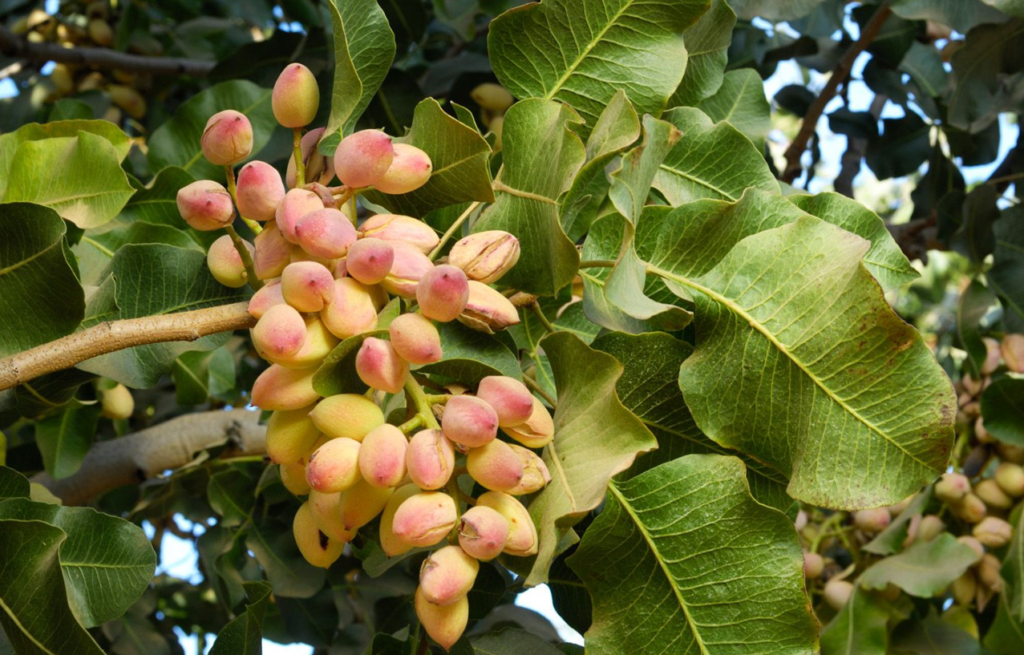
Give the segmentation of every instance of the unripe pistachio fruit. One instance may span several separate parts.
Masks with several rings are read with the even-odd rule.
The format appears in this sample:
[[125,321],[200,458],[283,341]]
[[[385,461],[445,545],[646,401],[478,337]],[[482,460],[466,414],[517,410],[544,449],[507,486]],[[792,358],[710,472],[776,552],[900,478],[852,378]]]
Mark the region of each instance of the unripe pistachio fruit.
[[481,108],[498,113],[503,113],[509,109],[513,103],[514,99],[511,93],[501,85],[493,83],[483,83],[474,88],[470,93],[471,97]]
[[468,622],[469,608],[468,598],[464,597],[448,606],[439,606],[428,601],[423,595],[421,590],[417,589],[414,600],[414,605],[417,616],[424,629],[431,638],[447,651],[460,639],[466,628]]
[[389,168],[374,185],[376,189],[385,194],[404,194],[409,193],[425,185],[429,179],[432,171],[432,164],[430,158],[423,150],[407,144],[394,144],[394,151],[393,160]]
[[804,577],[813,579],[820,577],[824,569],[824,559],[817,553],[804,551],[803,556],[803,561]]
[[119,383],[114,386],[101,392],[100,400],[102,413],[107,418],[115,420],[124,420],[130,417],[134,411],[134,400],[131,393],[125,385]]
[[480,381],[477,391],[477,397],[491,405],[498,417],[499,427],[513,427],[525,423],[532,415],[534,407],[533,396],[524,384],[513,378],[505,376],[487,376]]
[[525,506],[511,495],[497,491],[488,491],[480,496],[477,500],[477,506],[488,507],[495,510],[509,521],[510,531],[503,552],[513,556],[526,557],[537,553],[538,543],[536,528]]
[[236,193],[238,210],[242,216],[251,220],[263,222],[274,220],[277,208],[285,196],[286,191],[280,175],[274,167],[262,161],[253,161],[248,163],[240,169],[236,184]]
[[377,327],[378,317],[373,297],[368,289],[354,279],[345,277],[334,280],[333,301],[321,311],[321,317],[328,329],[338,338],[343,339],[372,330]]
[[[232,288],[240,288],[246,285],[248,276],[242,259],[229,235],[223,235],[212,243],[207,253],[207,265],[214,278],[223,285]],[[251,244],[243,240],[242,245],[249,253],[251,258],[255,250]]]
[[979,540],[972,536],[964,535],[957,538],[958,542],[965,544],[972,548],[976,555],[976,561],[979,561],[984,556],[985,552],[984,547]]
[[469,474],[482,486],[491,490],[509,492],[518,486],[524,477],[524,469],[523,462],[507,443],[496,439],[483,446],[471,449],[467,455],[466,463]]
[[311,488],[323,493],[332,493],[344,491],[355,485],[360,476],[358,465],[359,442],[352,439],[339,438],[329,440],[312,454],[306,468],[306,478]]
[[841,610],[847,603],[852,595],[854,590],[854,585],[845,580],[831,579],[825,586],[823,592],[824,600],[831,608],[837,611]]
[[357,239],[356,230],[346,215],[337,209],[325,208],[310,213],[299,219],[295,227],[295,232],[298,243],[306,252],[316,257],[331,259],[345,256],[349,248]]
[[392,164],[395,152],[391,137],[378,130],[363,130],[354,133],[341,140],[333,158],[334,168],[340,181],[350,188],[362,188],[375,185],[385,174]]
[[291,369],[275,364],[264,371],[254,382],[251,393],[252,404],[265,410],[291,410],[303,408],[314,403],[320,396],[313,388],[313,377],[318,369],[316,366],[308,369]]
[[416,247],[404,242],[390,242],[393,250],[393,261],[388,273],[385,278],[380,284],[388,293],[410,299],[415,298],[417,287],[421,278],[434,268],[434,264]]
[[384,510],[381,515],[379,535],[382,550],[391,558],[411,550],[413,546],[399,539],[395,534],[393,528],[395,514],[404,502],[421,491],[415,484],[406,484],[396,489],[385,505]]
[[1024,496],[1024,469],[1020,465],[1008,462],[1003,462],[997,468],[995,472],[994,478],[999,486],[1005,493],[1014,498],[1019,498]]
[[287,66],[282,72],[275,83],[272,94],[272,107],[275,118],[285,128],[300,128],[309,125],[315,117],[319,107],[320,95],[316,79],[308,68],[298,62]]
[[973,571],[969,569],[951,584],[951,591],[954,599],[959,605],[966,606],[970,605],[975,599],[977,591],[977,580]]
[[887,508],[877,508],[873,509],[861,510],[854,513],[853,517],[855,526],[867,533],[874,534],[880,532],[888,526],[891,520],[890,514]]
[[319,366],[331,351],[338,345],[339,341],[326,327],[320,319],[315,316],[308,316],[304,319],[306,327],[305,341],[299,352],[289,356],[279,357],[268,356],[264,354],[264,358],[273,363],[289,368],[307,368]]
[[401,358],[414,365],[424,365],[440,361],[442,356],[441,339],[437,329],[431,321],[418,313],[405,313],[395,318],[389,326],[390,341],[395,350]]
[[273,462],[284,465],[297,464],[311,453],[321,434],[308,416],[310,407],[287,411],[274,411],[267,424],[266,441],[267,454]]
[[407,243],[415,247],[427,255],[439,242],[439,238],[435,230],[419,219],[395,214],[378,214],[366,220],[359,228],[359,235],[364,238],[371,237],[391,242],[400,241]]
[[432,553],[424,560],[420,570],[420,591],[426,600],[435,605],[448,606],[466,597],[473,585],[479,570],[479,562],[456,545],[448,545]]
[[469,295],[464,311],[456,318],[462,323],[475,330],[491,334],[516,324],[520,322],[518,312],[514,305],[498,291],[480,282],[469,280]]
[[344,547],[343,543],[332,540],[320,531],[313,519],[308,503],[304,503],[299,509],[293,521],[293,535],[300,552],[306,561],[315,567],[328,568],[341,556]]
[[554,437],[554,424],[552,416],[540,400],[533,397],[533,411],[525,423],[512,427],[504,427],[503,431],[524,446],[535,449],[541,448],[551,442]]
[[305,472],[305,464],[302,462],[279,465],[279,473],[282,483],[289,492],[296,496],[301,496],[308,495],[311,491],[311,489],[306,481]]
[[1007,521],[994,517],[986,517],[974,526],[972,533],[983,545],[994,548],[999,548],[1009,543],[1012,537],[1012,527]]
[[302,312],[319,312],[334,299],[335,281],[330,271],[321,264],[309,261],[292,262],[286,266],[281,276],[282,293],[287,303]]
[[101,46],[111,46],[114,41],[114,32],[110,25],[104,20],[96,18],[88,21],[87,26],[87,31],[91,39],[97,44]]
[[343,525],[348,530],[355,531],[372,521],[385,507],[387,502],[394,492],[393,488],[388,487],[384,488],[369,483],[364,479],[359,479],[352,487],[342,493],[339,500],[340,518]]
[[985,444],[992,443],[994,440],[990,433],[985,429],[983,417],[979,416],[975,419],[974,427],[974,431],[977,442]]
[[219,166],[227,166],[235,164],[245,159],[251,153],[253,145],[253,130],[250,121],[240,112],[233,110],[225,110],[212,115],[207,123],[201,138],[201,145],[204,156],[212,164]]
[[1003,591],[1004,585],[1000,573],[1002,562],[992,554],[985,553],[975,568],[978,581],[992,591],[997,593]]
[[460,545],[465,552],[478,560],[487,561],[494,559],[502,552],[507,542],[510,530],[510,522],[493,508],[479,505],[470,508],[462,515],[458,529]]
[[552,479],[549,471],[543,460],[535,452],[515,444],[507,444],[519,458],[523,465],[523,475],[518,485],[506,492],[512,495],[524,495],[536,492],[545,487]]
[[453,528],[457,519],[455,501],[445,493],[434,491],[424,491],[411,496],[398,507],[394,515],[391,528],[395,536],[401,541],[413,547],[431,546],[442,540]]
[[370,399],[358,394],[340,394],[327,397],[318,403],[310,414],[310,418],[320,431],[330,439],[346,438],[359,442],[372,430],[384,424],[385,420],[382,410]]
[[362,477],[369,484],[383,488],[389,488],[398,485],[407,474],[406,463],[408,441],[403,433],[395,425],[383,424],[369,431],[363,439],[359,454],[359,466]]
[[408,377],[409,371],[408,363],[400,357],[389,342],[373,337],[369,337],[364,340],[356,356],[356,370],[359,377],[367,386],[393,394],[401,391]]
[[465,447],[476,448],[486,445],[497,437],[498,417],[494,410],[488,403],[474,396],[461,395],[452,397],[446,404],[441,420],[444,433],[452,441]]
[[440,265],[429,270],[422,276],[416,289],[416,298],[424,317],[447,323],[457,318],[464,310],[469,300],[469,282],[464,272],[455,266],[447,265]]
[[265,353],[272,357],[286,357],[297,354],[302,348],[306,340],[307,329],[306,324],[301,314],[288,304],[277,304],[265,311],[252,331],[253,343],[261,354]]
[[[305,180],[307,184],[315,182],[324,185],[329,184],[335,175],[333,160],[320,154],[318,145],[325,131],[324,127],[309,130],[301,139],[300,148],[305,170]],[[285,181],[289,188],[293,188],[296,183],[296,168],[294,156],[288,158]]]
[[277,228],[275,221],[270,221],[255,238],[254,268],[258,279],[263,280],[279,277],[291,260],[291,245],[286,241],[281,233]]
[[303,189],[291,189],[285,195],[275,211],[275,218],[277,227],[287,242],[298,244],[298,238],[295,232],[295,228],[299,221],[310,213],[324,209],[324,205],[319,196],[311,191]]
[[352,540],[355,535],[355,531],[346,529],[341,519],[340,501],[342,492],[326,493],[311,489],[307,503],[310,508],[313,519],[320,531],[333,540],[344,544]]
[[980,368],[981,375],[990,375],[998,369],[1001,358],[1001,345],[999,341],[990,337],[983,337],[983,341],[986,348],[986,357]]
[[1001,510],[1009,510],[1013,505],[1013,499],[1001,489],[996,480],[992,479],[986,479],[979,482],[975,487],[975,493],[987,506]]
[[1024,335],[1011,333],[1004,336],[1001,345],[1001,351],[1002,357],[1007,368],[1014,373],[1024,373]]
[[453,445],[443,434],[441,430],[427,429],[416,433],[409,441],[406,453],[406,468],[410,479],[420,488],[426,490],[440,489],[447,484],[454,470],[455,453]]
[[347,274],[363,284],[372,285],[378,284],[386,278],[394,261],[394,251],[390,243],[376,238],[363,238],[351,245],[347,253],[345,263]]
[[[112,102],[133,118],[140,121],[146,115],[147,107],[144,97],[135,89],[129,86],[121,85],[110,85],[107,90]],[[56,83],[56,69],[54,72],[54,79]]]
[[953,506],[954,511],[958,517],[968,523],[978,523],[987,515],[987,507],[979,497],[973,493],[968,493],[966,496]]
[[189,226],[200,231],[211,231],[220,229],[231,223],[234,216],[234,210],[231,197],[227,190],[221,185],[215,182],[207,180],[200,180],[183,187],[178,191],[176,200],[178,211]]
[[921,541],[931,541],[944,531],[946,527],[945,523],[936,515],[927,515],[922,518],[918,528],[917,538]]
[[519,240],[505,231],[486,231],[470,235],[460,240],[452,248],[448,259],[449,263],[463,270],[469,279],[486,284],[491,284],[497,281],[517,263],[521,254]]
[[971,486],[967,477],[961,474],[955,473],[945,473],[938,482],[935,483],[934,492],[937,499],[946,503],[954,503],[963,499],[965,495],[971,491]]

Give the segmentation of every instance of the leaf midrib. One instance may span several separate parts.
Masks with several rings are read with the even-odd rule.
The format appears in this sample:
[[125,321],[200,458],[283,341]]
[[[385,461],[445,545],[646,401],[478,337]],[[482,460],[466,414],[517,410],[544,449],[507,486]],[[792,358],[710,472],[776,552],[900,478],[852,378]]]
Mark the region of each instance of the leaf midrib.
[[634,512],[632,507],[613,481],[608,484],[608,491],[612,493],[637,527],[651,551],[659,567],[662,571],[677,600],[686,620],[692,631],[693,635],[702,655],[710,655],[687,605],[666,564],[653,538],[639,518]]
[[703,179],[695,177],[685,172],[663,163],[658,169],[680,176],[715,192],[719,194],[724,198],[734,202],[738,200],[737,198]]
[[52,243],[45,248],[18,262],[0,270],[0,276],[2,276],[12,272],[30,263],[48,252],[62,242],[63,237],[60,238]]
[[651,267],[651,272],[700,292],[718,302],[743,319],[754,329],[765,337],[773,346],[793,363],[832,400],[867,428],[894,446],[908,457],[927,469],[933,468],[915,455],[911,453],[902,445],[894,441],[891,437],[861,415],[844,401],[838,397],[820,380],[768,330],[757,320],[732,300],[694,281],[656,267]]

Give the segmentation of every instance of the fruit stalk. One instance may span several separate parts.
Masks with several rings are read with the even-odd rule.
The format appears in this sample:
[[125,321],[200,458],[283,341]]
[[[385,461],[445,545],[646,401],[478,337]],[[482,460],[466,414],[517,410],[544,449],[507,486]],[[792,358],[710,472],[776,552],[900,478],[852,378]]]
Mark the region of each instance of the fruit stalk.
[[230,237],[235,248],[241,258],[247,274],[249,286],[255,291],[263,287],[263,281],[256,276],[254,265],[252,259],[243,241],[231,224],[223,226],[225,230]]

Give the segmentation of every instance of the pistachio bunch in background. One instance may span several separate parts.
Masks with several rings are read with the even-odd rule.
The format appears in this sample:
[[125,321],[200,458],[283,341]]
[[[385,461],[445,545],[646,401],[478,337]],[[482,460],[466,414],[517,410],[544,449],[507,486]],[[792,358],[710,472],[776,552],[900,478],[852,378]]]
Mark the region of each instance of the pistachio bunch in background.
[[[210,117],[202,138],[203,153],[211,163],[225,167],[228,185],[202,180],[180,189],[177,205],[184,220],[197,231],[226,230],[208,249],[208,269],[226,287],[254,286],[248,312],[258,321],[250,334],[257,353],[271,364],[252,385],[251,403],[270,412],[266,448],[288,490],[306,499],[293,519],[293,535],[303,557],[314,566],[329,568],[362,528],[379,517],[379,540],[386,555],[394,557],[416,548],[434,548],[423,564],[414,607],[427,633],[447,650],[459,639],[468,622],[468,594],[481,562],[503,554],[526,557],[537,553],[537,531],[521,498],[541,490],[552,477],[536,451],[554,439],[554,423],[546,407],[517,379],[501,376],[484,377],[473,391],[453,386],[450,393],[426,395],[412,370],[441,361],[444,353],[437,324],[455,321],[490,334],[520,322],[517,309],[507,297],[491,286],[519,261],[519,240],[502,230],[472,234],[454,243],[444,264],[431,260],[443,244],[435,231],[416,217],[379,213],[356,223],[355,192],[372,189],[388,194],[410,193],[428,182],[433,167],[427,153],[376,130],[358,131],[343,138],[332,157],[323,157],[316,148],[325,130],[302,131],[314,118],[320,97],[315,78],[302,64],[290,64],[280,75],[271,98],[278,123],[295,131],[295,153],[284,178],[270,164],[252,160],[234,174],[234,167],[252,154],[252,126],[243,114],[229,109]],[[313,379],[326,357],[344,340],[358,340],[354,370],[370,392],[320,397]],[[383,406],[391,396],[404,393],[409,417],[401,426],[386,422]],[[242,240],[232,226],[238,216],[257,234],[253,243]],[[385,319],[382,310],[398,299],[399,315]],[[481,491],[475,498],[461,491],[460,478]]]

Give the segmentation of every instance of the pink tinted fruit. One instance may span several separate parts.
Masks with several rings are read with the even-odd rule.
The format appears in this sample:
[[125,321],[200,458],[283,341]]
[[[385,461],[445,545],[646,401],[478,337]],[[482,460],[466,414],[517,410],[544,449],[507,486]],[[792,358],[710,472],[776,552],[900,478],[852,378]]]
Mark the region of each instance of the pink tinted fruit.
[[428,271],[422,276],[416,289],[416,297],[423,315],[436,321],[449,322],[458,317],[464,310],[469,298],[469,284],[465,273],[459,268],[449,265],[439,265]]
[[489,376],[482,379],[478,386],[477,396],[492,406],[496,413],[501,427],[512,427],[525,423],[530,417],[534,409],[533,396],[524,384],[513,378],[505,376]]
[[293,189],[288,191],[276,209],[275,218],[277,226],[286,240],[294,244],[298,244],[298,239],[294,229],[299,221],[307,215],[324,208],[323,202],[317,194],[304,189]]
[[334,296],[334,285],[335,281],[330,271],[320,263],[304,261],[289,264],[284,270],[281,277],[282,292],[286,302],[301,312],[318,312],[331,302]]
[[268,354],[273,357],[286,357],[297,354],[301,349],[306,339],[306,325],[300,313],[289,305],[281,303],[270,307],[258,321],[252,332],[252,339],[258,351]]
[[207,123],[201,138],[201,146],[204,155],[209,162],[218,166],[226,166],[235,164],[245,159],[251,153],[253,145],[253,130],[250,121],[240,112],[233,110],[225,110],[212,115]]
[[466,447],[473,448],[483,446],[497,438],[498,418],[494,410],[488,403],[474,396],[461,395],[452,398],[446,403],[442,419],[442,427],[447,437],[454,442]]
[[440,361],[442,354],[440,336],[437,329],[431,321],[418,313],[407,313],[399,316],[393,320],[389,326],[389,332],[391,343],[398,355],[413,365],[423,365]]
[[423,151],[413,146],[405,144],[394,144],[394,158],[386,173],[375,183],[375,188],[385,194],[406,194],[418,189],[427,183],[432,172],[432,164],[428,155]]
[[387,276],[394,261],[394,251],[391,245],[385,241],[374,238],[363,238],[352,244],[347,253],[345,264],[347,274],[364,284],[371,285],[380,284]]
[[179,212],[185,221],[193,228],[200,231],[210,231],[219,229],[231,223],[234,216],[234,210],[231,196],[223,186],[215,182],[207,180],[198,180],[178,190],[176,201]]
[[238,174],[236,186],[236,193],[238,209],[242,216],[249,219],[263,222],[273,220],[278,206],[284,197],[285,193],[285,187],[277,170],[267,163],[260,161],[252,161],[242,167]]
[[372,186],[378,182],[391,166],[395,151],[391,137],[378,130],[362,130],[343,138],[334,154],[333,163],[339,179],[343,184],[351,188],[362,188]]
[[369,337],[364,340],[356,356],[356,371],[361,380],[368,386],[390,393],[398,393],[403,388],[409,373],[408,363],[400,357],[389,342],[373,337]]
[[310,213],[299,219],[295,227],[295,233],[298,244],[308,253],[316,257],[331,259],[342,257],[347,253],[348,249],[356,240],[356,231],[351,222],[343,212],[332,208],[326,208]]
[[312,122],[319,107],[319,90],[316,79],[308,68],[301,64],[295,63],[286,67],[278,77],[272,92],[272,107],[275,118],[283,126],[289,128],[301,128]]

